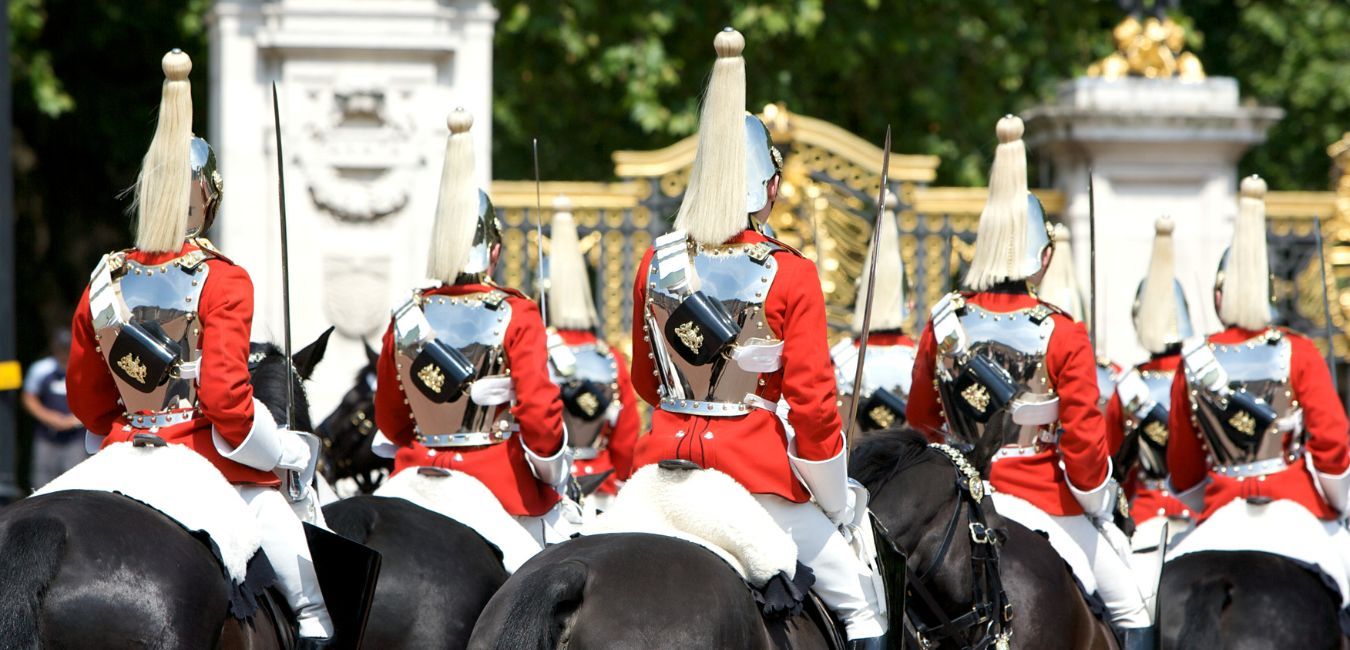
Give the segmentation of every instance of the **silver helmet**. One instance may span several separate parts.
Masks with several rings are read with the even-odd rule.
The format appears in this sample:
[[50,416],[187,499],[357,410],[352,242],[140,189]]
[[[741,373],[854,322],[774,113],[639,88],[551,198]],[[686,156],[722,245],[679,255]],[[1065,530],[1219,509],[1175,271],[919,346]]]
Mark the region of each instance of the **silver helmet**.
[[491,274],[493,253],[501,243],[501,225],[489,196],[481,188],[478,192],[479,202],[475,233],[466,263],[462,270],[462,274],[482,280]]
[[192,190],[190,194],[189,214],[187,232],[189,238],[204,235],[214,222],[223,195],[223,182],[217,167],[216,157],[212,148],[205,139],[194,136],[190,141],[190,158]]
[[769,203],[768,185],[772,178],[781,172],[783,161],[781,153],[774,145],[769,130],[759,118],[747,112],[744,123],[747,142],[746,153],[746,209],[749,214],[757,213]]
[[[1164,340],[1167,347],[1179,344],[1193,336],[1195,332],[1189,316],[1189,307],[1180,283],[1173,279],[1171,299],[1175,310],[1175,328],[1165,333]],[[1150,324],[1141,321],[1141,310],[1143,306],[1145,287],[1147,283],[1147,278],[1139,284],[1132,307],[1132,319],[1137,332],[1143,332]]]

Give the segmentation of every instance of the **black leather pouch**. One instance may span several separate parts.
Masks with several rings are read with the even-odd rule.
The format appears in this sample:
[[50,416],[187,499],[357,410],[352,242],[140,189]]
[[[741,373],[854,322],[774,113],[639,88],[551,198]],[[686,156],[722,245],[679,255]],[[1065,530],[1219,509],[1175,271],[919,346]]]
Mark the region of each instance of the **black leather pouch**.
[[874,390],[867,400],[861,406],[858,413],[859,424],[866,430],[882,430],[895,428],[905,424],[906,401],[890,390],[879,388]]
[[667,340],[676,352],[690,364],[701,366],[716,360],[722,351],[736,339],[740,329],[720,302],[701,292],[694,292],[684,299],[671,315],[663,330]]
[[459,398],[466,382],[473,378],[475,371],[473,364],[457,350],[448,346],[435,338],[425,343],[410,369],[415,385],[426,398],[435,403],[445,403]]
[[1258,446],[1262,435],[1268,430],[1278,417],[1273,407],[1249,393],[1235,390],[1227,395],[1227,405],[1223,410],[1223,425],[1225,434],[1236,444],[1252,451]]
[[112,371],[128,385],[142,392],[149,393],[167,381],[180,360],[181,348],[163,330],[157,322],[129,322],[123,325],[110,351],[109,361]]
[[1005,370],[986,358],[975,354],[969,354],[965,358],[955,383],[958,394],[961,398],[958,403],[976,422],[985,423],[997,412],[1006,406],[1016,394],[1017,388]]
[[594,381],[582,379],[565,383],[561,389],[561,395],[564,406],[572,415],[585,421],[594,421],[604,416],[610,406],[611,398],[601,386]]

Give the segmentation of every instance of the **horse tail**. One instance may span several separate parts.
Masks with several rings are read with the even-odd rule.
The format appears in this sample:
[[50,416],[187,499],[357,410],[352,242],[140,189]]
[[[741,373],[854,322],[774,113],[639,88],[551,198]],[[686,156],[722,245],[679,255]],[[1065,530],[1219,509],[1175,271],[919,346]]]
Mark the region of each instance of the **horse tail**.
[[500,635],[492,646],[492,650],[548,650],[558,647],[569,614],[574,611],[581,598],[589,573],[585,564],[575,560],[568,560],[541,568],[527,575],[509,595]]
[[66,541],[66,530],[63,523],[51,517],[33,517],[12,522],[0,548],[0,585],[5,585],[0,591],[0,647],[36,650],[42,646],[39,634],[39,615],[47,589],[59,569]]

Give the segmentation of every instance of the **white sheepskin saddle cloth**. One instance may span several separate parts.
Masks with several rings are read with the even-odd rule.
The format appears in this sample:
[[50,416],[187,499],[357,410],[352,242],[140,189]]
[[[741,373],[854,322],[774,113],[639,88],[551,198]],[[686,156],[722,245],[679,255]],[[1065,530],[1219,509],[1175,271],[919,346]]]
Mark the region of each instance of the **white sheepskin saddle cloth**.
[[723,558],[752,586],[761,587],[780,572],[791,578],[795,576],[798,550],[791,536],[776,524],[769,514],[744,487],[729,476],[716,470],[663,470],[653,463],[636,471],[605,511],[583,529],[583,534],[620,533],[652,533],[678,538],[703,546]]
[[1260,506],[1241,499],[1236,499],[1217,511],[1178,542],[1167,554],[1168,561],[1193,553],[1205,551],[1260,551],[1284,556],[1305,564],[1316,566],[1335,582],[1341,593],[1343,606],[1350,602],[1350,582],[1347,578],[1347,559],[1350,555],[1350,536],[1337,521],[1324,522],[1318,519],[1304,507],[1291,500],[1277,500]]
[[[1024,499],[1004,493],[994,492],[992,496],[995,508],[998,514],[1034,531],[1045,533],[1050,544],[1066,563],[1074,575],[1082,585],[1086,593],[1095,593],[1098,587],[1090,560],[1083,550],[1056,518],[1051,516]],[[1084,525],[1091,526],[1085,517],[1078,516]]]
[[248,562],[259,549],[261,541],[259,527],[250,509],[235,489],[209,461],[187,447],[171,444],[161,447],[136,447],[129,441],[109,446],[55,479],[36,492],[33,496],[68,490],[89,490],[118,493],[139,501],[161,512],[189,530],[207,532],[217,547],[227,573],[235,583],[244,583]]
[[415,468],[409,468],[388,479],[374,492],[375,496],[404,499],[423,508],[452,519],[472,529],[501,550],[505,569],[512,574],[524,563],[542,549],[538,542],[505,510],[492,492],[476,478],[462,472],[452,471],[446,476],[429,476],[420,474]]

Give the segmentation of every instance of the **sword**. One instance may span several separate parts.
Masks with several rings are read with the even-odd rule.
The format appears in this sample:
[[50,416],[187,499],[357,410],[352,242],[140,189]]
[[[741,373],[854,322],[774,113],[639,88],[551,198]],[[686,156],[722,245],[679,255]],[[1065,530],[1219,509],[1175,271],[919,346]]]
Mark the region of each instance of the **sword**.
[[950,213],[944,216],[944,231],[946,235],[945,248],[944,271],[945,275],[944,282],[947,294],[955,290],[955,284],[953,278],[953,267],[954,241],[955,233],[952,226]]
[[545,291],[544,258],[542,246],[543,229],[542,224],[543,217],[542,206],[538,148],[538,140],[536,136],[532,141],[533,161],[536,189],[536,226],[537,268],[536,282],[539,294],[539,304],[541,312],[541,318],[546,328],[548,327],[548,312],[547,297]]
[[1335,356],[1332,328],[1333,328],[1328,292],[1328,282],[1320,216],[1316,216],[1314,223],[1314,233],[1322,284],[1322,300],[1324,312],[1324,330],[1328,351],[1328,362],[1334,388],[1339,396],[1339,387],[1336,354]]
[[[294,411],[294,395],[295,371],[291,359],[292,352],[289,283],[288,231],[284,184],[284,161],[277,86],[274,81],[272,85],[278,180],[278,191],[280,214],[280,238],[283,302],[283,324],[284,350],[287,372],[287,380],[286,429],[294,431],[295,416]],[[301,501],[305,495],[301,471],[287,470],[283,481],[288,499],[293,503]],[[312,465],[317,458],[311,458]],[[311,443],[311,452],[315,448]]]
[[1089,331],[1094,357],[1094,364],[1099,353],[1098,347],[1097,330],[1098,317],[1097,310],[1097,288],[1095,254],[1095,187],[1093,177],[1093,169],[1089,166],[1088,175],[1089,207],[1089,240],[1090,262],[1090,305],[1091,315],[1089,321]]
[[[885,135],[880,187],[876,205],[876,214],[871,235],[870,252],[868,265],[867,290],[864,302],[864,315],[853,382],[853,394],[849,410],[849,416],[844,425],[846,446],[851,447],[852,438],[856,427],[856,416],[859,403],[861,398],[864,366],[870,331],[871,312],[875,290],[875,280],[880,232],[880,224],[885,208],[885,196],[888,189],[888,177],[891,142],[891,128],[888,124]],[[904,281],[901,277],[895,281]]]

